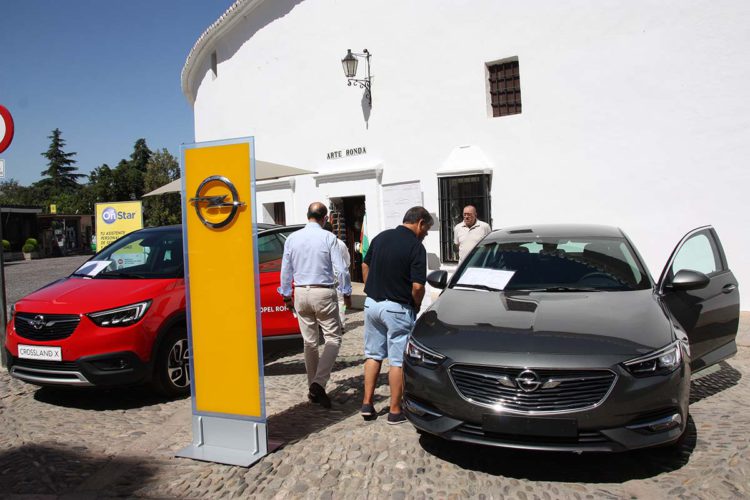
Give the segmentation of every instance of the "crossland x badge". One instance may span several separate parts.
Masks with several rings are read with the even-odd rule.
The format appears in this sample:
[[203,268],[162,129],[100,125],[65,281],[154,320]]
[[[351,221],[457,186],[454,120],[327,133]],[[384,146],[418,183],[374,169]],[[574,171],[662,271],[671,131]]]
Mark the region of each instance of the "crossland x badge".
[[[210,176],[202,181],[196,190],[195,197],[190,199],[190,202],[194,204],[197,216],[205,226],[215,230],[226,226],[232,222],[237,214],[238,208],[245,205],[245,202],[239,201],[238,193],[235,187],[229,179],[223,176]],[[204,210],[217,209],[221,209],[227,207],[231,207],[231,209],[226,215],[224,219],[217,221],[209,221],[204,216]],[[227,194],[207,195],[208,187],[223,186]],[[231,200],[226,199],[231,195]]]

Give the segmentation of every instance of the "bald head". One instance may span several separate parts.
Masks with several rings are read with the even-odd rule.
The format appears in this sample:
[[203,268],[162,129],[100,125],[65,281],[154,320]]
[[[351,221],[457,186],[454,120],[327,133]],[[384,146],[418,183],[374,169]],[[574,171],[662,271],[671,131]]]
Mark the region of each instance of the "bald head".
[[308,221],[314,221],[322,224],[328,212],[327,208],[323,203],[319,202],[314,202],[309,205],[307,215]]

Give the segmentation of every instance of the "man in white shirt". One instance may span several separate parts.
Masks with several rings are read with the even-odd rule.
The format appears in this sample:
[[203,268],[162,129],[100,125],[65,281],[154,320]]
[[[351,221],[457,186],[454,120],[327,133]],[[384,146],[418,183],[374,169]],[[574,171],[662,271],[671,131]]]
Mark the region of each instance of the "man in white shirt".
[[458,247],[459,253],[459,265],[476,245],[480,241],[493,230],[487,223],[477,219],[477,214],[476,207],[472,205],[467,205],[463,210],[463,221],[454,227],[454,244]]
[[[337,290],[339,310],[339,315],[342,331],[345,331],[345,313],[347,308],[343,294]],[[336,238],[341,255],[348,269],[350,268],[351,262],[351,258],[346,243],[337,237]],[[328,221],[323,228],[333,233],[333,225]]]
[[[307,214],[308,222],[305,227],[291,234],[285,241],[281,270],[279,293],[283,296],[284,301],[291,309],[292,295],[292,282],[294,282],[294,305],[304,343],[304,356],[309,388],[308,399],[330,409],[331,403],[325,388],[340,348],[342,331],[339,318],[337,288],[342,294],[346,305],[351,306],[351,285],[349,271],[336,242],[338,238],[322,228],[327,218],[327,208],[321,202],[314,202],[309,206]],[[326,342],[321,356],[318,351],[319,327]]]

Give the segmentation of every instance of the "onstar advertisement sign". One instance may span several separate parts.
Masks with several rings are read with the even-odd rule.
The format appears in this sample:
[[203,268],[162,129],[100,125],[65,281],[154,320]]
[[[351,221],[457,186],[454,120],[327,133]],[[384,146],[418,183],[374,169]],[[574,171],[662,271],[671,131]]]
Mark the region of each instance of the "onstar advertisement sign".
[[96,203],[96,236],[97,252],[101,250],[124,235],[136,230],[143,228],[143,224],[142,205],[141,201],[131,201],[127,202],[118,202]]

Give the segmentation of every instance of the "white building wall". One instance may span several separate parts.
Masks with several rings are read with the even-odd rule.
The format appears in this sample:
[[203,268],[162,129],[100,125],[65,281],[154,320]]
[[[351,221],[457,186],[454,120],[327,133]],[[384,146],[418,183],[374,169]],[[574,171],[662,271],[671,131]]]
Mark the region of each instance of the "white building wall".
[[[383,166],[381,183],[421,180],[425,207],[438,213],[436,172],[458,145],[473,145],[483,152],[493,166],[492,217],[495,227],[546,222],[600,223],[622,226],[640,250],[656,279],[679,237],[697,225],[714,224],[721,238],[730,264],[741,283],[750,283],[750,263],[742,249],[750,247],[746,197],[750,151],[750,29],[750,3],[738,0],[515,2],[492,0],[457,1],[267,0],[254,9],[244,9],[245,18],[211,44],[218,54],[218,77],[212,78],[209,56],[192,62],[196,141],[254,135],[258,158],[322,172]],[[497,118],[488,117],[484,63],[516,56],[520,65],[523,114]],[[370,202],[377,200],[377,189],[362,180],[318,183],[310,177],[298,179],[293,195],[296,214],[288,214],[287,223],[302,222],[307,205],[338,190],[366,192],[371,236],[382,228],[372,217]],[[372,52],[373,106],[370,113],[362,104],[362,90],[347,87],[340,62],[347,49]],[[327,152],[358,146],[367,147],[366,156],[327,161]],[[438,233],[433,230],[425,241],[428,252],[439,255]],[[750,309],[750,294],[744,294],[743,309]]]

